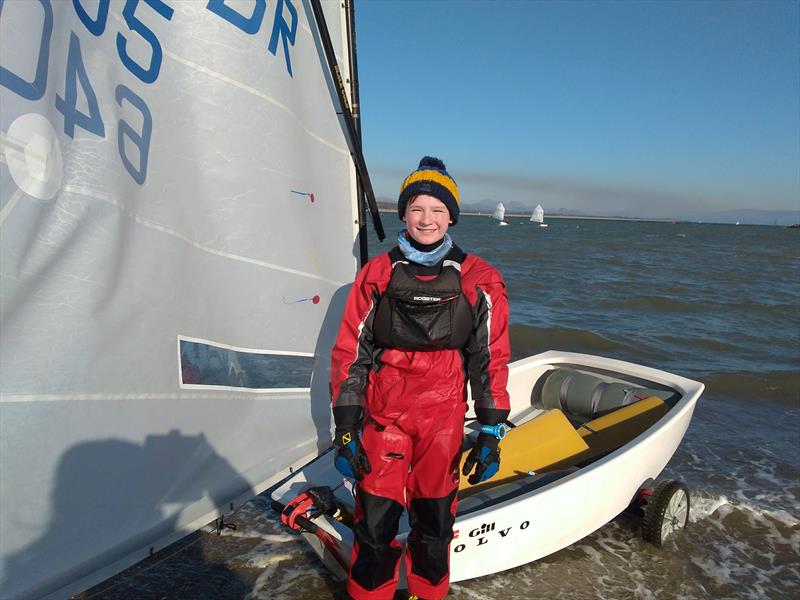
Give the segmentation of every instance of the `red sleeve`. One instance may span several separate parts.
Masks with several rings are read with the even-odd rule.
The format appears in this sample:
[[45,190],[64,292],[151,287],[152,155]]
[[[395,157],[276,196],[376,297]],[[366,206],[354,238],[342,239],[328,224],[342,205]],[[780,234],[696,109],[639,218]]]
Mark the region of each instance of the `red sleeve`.
[[[349,293],[336,341],[332,350],[330,387],[332,402],[335,409],[341,407],[362,407],[364,402],[364,393],[374,354],[372,323],[377,302],[380,296],[380,276],[382,271],[389,267],[387,255],[381,255],[371,261],[361,269]],[[352,412],[339,410],[338,413]]]
[[479,263],[475,269],[477,276],[468,278],[475,281],[473,294],[474,302],[474,332],[468,348],[469,356],[468,371],[476,415],[481,423],[492,425],[503,421],[509,416],[510,400],[507,390],[508,374],[508,363],[510,359],[510,345],[508,331],[509,307],[505,284],[498,271],[478,259]]

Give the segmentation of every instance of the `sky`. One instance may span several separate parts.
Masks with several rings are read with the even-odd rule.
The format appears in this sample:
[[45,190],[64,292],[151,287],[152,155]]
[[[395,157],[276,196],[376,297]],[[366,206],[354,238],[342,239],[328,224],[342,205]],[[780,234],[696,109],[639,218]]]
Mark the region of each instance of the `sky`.
[[800,1],[600,2],[361,0],[356,2],[356,33],[363,147],[376,196],[395,201],[403,179],[426,153],[442,158],[458,184],[463,205],[489,199],[532,207],[541,202],[547,211],[565,208],[599,214],[677,218],[732,209],[800,210]]

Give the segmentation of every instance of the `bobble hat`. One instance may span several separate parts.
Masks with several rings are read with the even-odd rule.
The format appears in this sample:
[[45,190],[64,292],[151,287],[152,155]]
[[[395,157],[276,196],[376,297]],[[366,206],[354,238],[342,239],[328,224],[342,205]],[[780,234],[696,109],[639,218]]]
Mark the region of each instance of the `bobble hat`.
[[444,162],[435,157],[425,156],[420,160],[418,168],[407,177],[402,184],[398,201],[398,213],[401,220],[403,219],[407,203],[413,198],[422,194],[433,196],[440,200],[447,206],[453,226],[457,223],[459,215],[459,198],[457,184],[447,171]]

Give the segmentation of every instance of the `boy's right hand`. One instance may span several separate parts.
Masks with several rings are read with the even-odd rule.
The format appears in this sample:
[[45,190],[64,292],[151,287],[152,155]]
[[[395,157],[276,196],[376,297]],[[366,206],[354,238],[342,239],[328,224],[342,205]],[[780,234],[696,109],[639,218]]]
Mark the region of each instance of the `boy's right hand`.
[[336,428],[334,438],[335,454],[334,463],[337,470],[344,476],[349,478],[353,478],[359,481],[362,480],[364,475],[371,472],[371,466],[361,444],[358,432],[355,428],[344,428],[342,429]]

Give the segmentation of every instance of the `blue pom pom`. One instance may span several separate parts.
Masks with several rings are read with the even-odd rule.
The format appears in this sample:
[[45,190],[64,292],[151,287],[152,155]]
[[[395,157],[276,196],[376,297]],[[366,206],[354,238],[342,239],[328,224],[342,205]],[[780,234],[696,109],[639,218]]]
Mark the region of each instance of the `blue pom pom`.
[[442,160],[438,158],[429,156],[424,156],[420,161],[418,169],[421,169],[427,167],[432,167],[439,170],[446,171],[446,167]]

